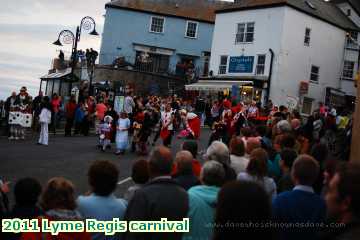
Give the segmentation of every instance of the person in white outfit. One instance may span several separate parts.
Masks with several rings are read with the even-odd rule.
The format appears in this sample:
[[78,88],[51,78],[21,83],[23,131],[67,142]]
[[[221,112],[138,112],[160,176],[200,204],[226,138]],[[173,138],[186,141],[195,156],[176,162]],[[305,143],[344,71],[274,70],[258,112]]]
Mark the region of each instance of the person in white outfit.
[[51,122],[51,106],[49,97],[45,96],[43,100],[43,102],[41,106],[41,112],[39,116],[39,120],[41,128],[40,136],[39,139],[38,144],[41,145],[48,145],[48,136],[49,138],[48,130],[48,126]]

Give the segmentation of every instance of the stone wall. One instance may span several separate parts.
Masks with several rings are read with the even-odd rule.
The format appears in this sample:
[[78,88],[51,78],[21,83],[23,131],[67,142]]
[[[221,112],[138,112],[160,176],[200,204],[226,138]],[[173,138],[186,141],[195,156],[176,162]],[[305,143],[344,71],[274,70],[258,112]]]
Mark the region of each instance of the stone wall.
[[129,85],[133,88],[135,93],[143,95],[150,94],[163,95],[169,95],[174,93],[181,94],[184,90],[185,81],[183,79],[175,77],[151,73],[147,72],[143,72],[121,68],[115,68],[104,66],[97,66],[94,72],[93,83],[105,81],[109,82],[111,86],[122,86]]

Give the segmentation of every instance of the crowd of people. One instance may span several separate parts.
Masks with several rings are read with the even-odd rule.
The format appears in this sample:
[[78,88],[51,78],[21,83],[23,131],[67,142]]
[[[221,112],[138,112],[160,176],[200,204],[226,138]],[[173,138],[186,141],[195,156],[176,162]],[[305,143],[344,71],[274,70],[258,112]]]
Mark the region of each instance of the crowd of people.
[[[238,102],[228,98],[187,100],[175,96],[163,98],[157,96],[137,97],[130,93],[125,96],[123,110],[116,112],[112,103],[106,95],[85,98],[77,103],[74,97],[65,105],[66,123],[66,136],[72,135],[73,122],[75,126],[74,133],[87,134],[92,122],[99,136],[98,147],[104,152],[116,142],[116,154],[125,154],[127,150],[137,152],[141,157],[133,164],[131,177],[134,183],[120,198],[114,196],[119,176],[119,169],[111,161],[94,161],[87,172],[90,193],[76,197],[74,185],[66,178],[52,178],[43,188],[35,178],[20,179],[15,186],[15,205],[10,209],[8,201],[2,201],[1,214],[9,218],[45,218],[51,220],[83,220],[89,218],[105,221],[117,218],[127,221],[156,220],[163,218],[174,220],[190,219],[190,231],[186,233],[142,233],[128,232],[106,237],[106,239],[235,239],[239,238],[296,239],[358,239],[360,235],[360,165],[348,162],[351,137],[352,118],[347,111],[319,105],[319,109],[305,119],[295,110],[290,111],[287,107],[273,105],[270,101],[264,108],[254,101],[247,103]],[[43,96],[38,113],[42,131],[46,132],[45,124],[55,117],[61,101],[55,94],[51,100]],[[60,233],[56,239],[105,239],[104,233]],[[198,143],[203,125],[207,125],[211,128],[207,149],[201,155]],[[24,233],[15,235],[3,236],[9,239],[39,239],[45,233]],[[173,158],[171,152],[173,135],[182,140],[181,148]],[[7,183],[1,183],[3,200],[9,190]],[[157,145],[159,137],[163,143],[150,151],[150,145]]]

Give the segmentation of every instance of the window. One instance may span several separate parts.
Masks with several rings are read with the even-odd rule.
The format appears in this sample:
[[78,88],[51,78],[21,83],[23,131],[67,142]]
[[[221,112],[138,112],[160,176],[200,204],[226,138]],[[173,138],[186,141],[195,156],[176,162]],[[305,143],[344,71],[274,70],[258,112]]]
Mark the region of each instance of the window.
[[349,61],[344,61],[343,74],[343,79],[353,80],[353,76],[354,70],[355,62]]
[[197,38],[197,32],[198,24],[197,22],[187,21],[187,25],[186,29],[185,36],[191,38]]
[[258,55],[258,57],[256,69],[256,75],[263,75],[265,71],[265,65],[266,55]]
[[237,26],[237,32],[236,36],[235,43],[251,43],[255,40],[254,39],[255,23],[253,22],[249,23],[239,23]]
[[310,40],[311,30],[310,28],[306,28],[305,32],[304,45],[306,46],[310,46]]
[[304,97],[302,107],[302,113],[305,114],[310,115],[312,111],[312,109],[313,99],[306,97]]
[[317,83],[318,83],[319,79],[319,67],[312,65],[311,70],[310,81]]
[[221,56],[220,58],[219,73],[220,74],[226,74],[227,68],[227,66],[228,56]]
[[161,17],[151,17],[151,21],[150,32],[157,33],[163,33],[164,31],[164,23],[165,19]]
[[351,16],[351,9],[347,9],[347,16]]

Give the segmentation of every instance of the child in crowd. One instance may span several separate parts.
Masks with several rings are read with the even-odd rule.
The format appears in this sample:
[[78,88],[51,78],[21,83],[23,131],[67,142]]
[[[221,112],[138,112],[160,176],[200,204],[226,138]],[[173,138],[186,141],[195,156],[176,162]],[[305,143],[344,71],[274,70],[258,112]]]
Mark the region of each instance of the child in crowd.
[[110,116],[105,116],[104,119],[101,124],[100,123],[98,127],[99,133],[99,147],[101,147],[101,150],[104,152],[109,145],[110,147],[111,141],[111,136],[112,124],[113,118]]

